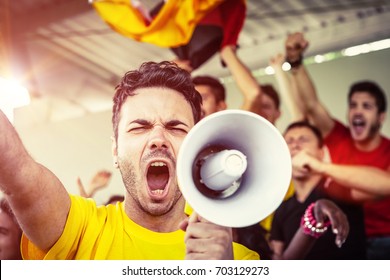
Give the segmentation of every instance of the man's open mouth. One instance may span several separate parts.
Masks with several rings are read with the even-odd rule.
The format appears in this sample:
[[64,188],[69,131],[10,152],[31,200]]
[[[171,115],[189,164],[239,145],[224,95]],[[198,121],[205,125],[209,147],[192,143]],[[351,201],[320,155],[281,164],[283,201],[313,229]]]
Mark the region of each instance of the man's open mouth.
[[360,117],[355,117],[357,118],[353,118],[352,123],[352,125],[355,131],[358,131],[356,132],[361,133],[363,130],[366,124],[365,120],[364,119]]
[[159,196],[163,195],[164,191],[165,190],[169,180],[169,169],[166,163],[161,161],[156,161],[151,163],[148,169],[147,174],[147,179],[149,190],[152,195]]

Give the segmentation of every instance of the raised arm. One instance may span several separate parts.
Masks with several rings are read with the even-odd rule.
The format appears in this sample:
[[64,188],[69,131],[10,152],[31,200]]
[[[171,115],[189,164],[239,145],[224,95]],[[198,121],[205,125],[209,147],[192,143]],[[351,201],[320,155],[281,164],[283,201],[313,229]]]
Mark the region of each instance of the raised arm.
[[300,121],[305,119],[304,110],[303,104],[298,93],[298,89],[296,84],[293,79],[290,79],[289,75],[284,71],[282,67],[285,60],[285,56],[280,53],[270,59],[270,65],[274,69],[275,73],[275,78],[278,84],[281,95],[283,101],[286,105],[291,115],[291,122]]
[[295,83],[300,97],[299,99],[303,105],[304,114],[315,126],[319,128],[323,136],[326,136],[330,132],[334,125],[334,121],[328,111],[320,101],[317,95],[317,92],[313,82],[302,61],[304,53],[308,46],[308,41],[304,38],[302,33],[297,32],[288,36],[286,43],[286,58],[292,66],[291,73],[292,82]]
[[262,92],[259,84],[253,76],[251,72],[246,66],[239,58],[236,53],[235,46],[227,45],[220,52],[221,57],[224,62],[227,66],[244,98],[243,104],[240,108],[261,115],[262,112],[261,107],[261,96]]
[[24,147],[16,131],[0,109],[0,186],[1,190],[5,195],[21,227],[30,240],[43,250],[50,248],[58,239],[62,233],[70,206],[70,198],[65,188],[55,175],[46,168],[34,160],[28,153]]

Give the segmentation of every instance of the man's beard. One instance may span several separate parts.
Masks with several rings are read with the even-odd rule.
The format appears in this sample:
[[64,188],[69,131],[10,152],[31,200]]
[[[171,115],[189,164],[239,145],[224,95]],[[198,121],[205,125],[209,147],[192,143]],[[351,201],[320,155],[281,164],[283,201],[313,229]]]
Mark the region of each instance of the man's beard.
[[381,127],[381,123],[378,121],[375,123],[371,124],[368,130],[367,135],[364,139],[359,142],[363,143],[367,143],[371,141],[371,140],[375,138],[375,137],[379,132]]
[[371,125],[369,131],[369,138],[374,138],[375,135],[379,133],[381,126],[381,124],[378,120],[377,122]]
[[141,177],[140,179],[141,172],[138,172],[138,177],[136,170],[134,166],[131,162],[124,160],[118,156],[118,164],[119,168],[126,191],[131,197],[134,202],[136,203],[138,208],[147,213],[153,216],[160,216],[165,214],[172,210],[172,209],[180,198],[182,196],[180,191],[177,191],[173,202],[167,208],[162,211],[158,204],[159,203],[150,205],[142,200],[140,193],[138,193],[139,188],[142,188],[141,184]]

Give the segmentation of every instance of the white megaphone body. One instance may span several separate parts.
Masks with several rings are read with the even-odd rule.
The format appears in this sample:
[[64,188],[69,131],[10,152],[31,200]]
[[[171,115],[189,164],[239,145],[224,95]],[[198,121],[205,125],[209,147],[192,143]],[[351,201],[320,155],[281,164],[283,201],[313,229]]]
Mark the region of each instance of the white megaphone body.
[[177,175],[179,187],[187,203],[201,216],[213,223],[230,227],[243,227],[252,225],[262,220],[274,211],[281,204],[290,184],[291,176],[291,158],[286,142],[278,130],[269,121],[258,115],[244,110],[224,110],[210,115],[198,122],[190,131],[181,145],[177,161]]

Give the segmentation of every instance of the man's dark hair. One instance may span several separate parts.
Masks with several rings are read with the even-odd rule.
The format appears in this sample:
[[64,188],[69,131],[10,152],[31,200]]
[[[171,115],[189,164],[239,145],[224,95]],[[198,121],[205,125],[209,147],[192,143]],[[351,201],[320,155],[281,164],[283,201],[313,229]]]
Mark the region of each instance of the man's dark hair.
[[226,96],[224,87],[220,81],[210,76],[197,76],[192,79],[194,85],[203,85],[208,86],[212,88],[212,92],[215,97],[215,99],[217,103],[223,101],[225,101]]
[[297,128],[307,128],[312,131],[315,136],[318,140],[319,147],[323,147],[324,143],[323,141],[323,137],[319,129],[313,125],[306,121],[298,121],[290,124],[288,126],[285,130],[283,134],[283,135],[287,135],[285,134],[292,129]]
[[157,87],[173,89],[182,94],[191,106],[195,124],[201,119],[201,113],[202,97],[195,89],[190,74],[186,71],[179,67],[173,62],[164,61],[159,63],[153,62],[147,62],[142,64],[138,70],[128,71],[123,77],[120,82],[116,87],[116,91],[113,100],[113,113],[112,120],[115,137],[117,140],[118,132],[118,125],[120,117],[120,111],[123,104],[129,96],[134,96],[136,90],[142,88]]
[[280,100],[279,95],[272,85],[268,84],[264,84],[266,85],[261,85],[261,89],[263,93],[272,99],[274,103],[276,108],[279,109],[280,105]]
[[378,113],[381,113],[386,112],[387,106],[387,104],[385,94],[381,87],[379,85],[372,81],[360,81],[351,85],[348,96],[349,103],[351,99],[353,94],[357,92],[366,92],[370,94],[376,101],[376,104],[378,109]]

